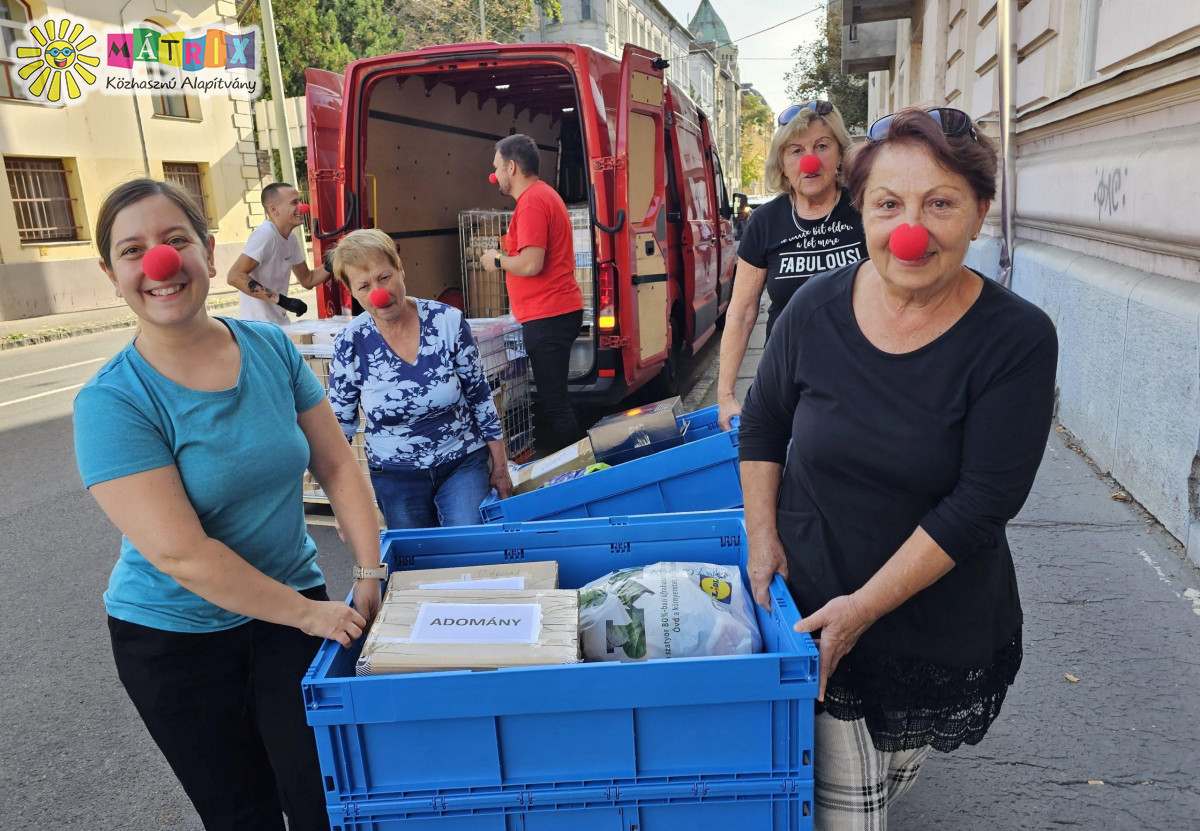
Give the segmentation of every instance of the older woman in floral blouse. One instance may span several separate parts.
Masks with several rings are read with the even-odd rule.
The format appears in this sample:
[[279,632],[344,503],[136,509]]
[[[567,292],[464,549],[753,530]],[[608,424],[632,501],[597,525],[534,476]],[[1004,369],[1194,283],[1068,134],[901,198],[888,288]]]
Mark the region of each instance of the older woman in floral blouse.
[[479,505],[491,487],[505,497],[512,493],[500,423],[479,359],[478,349],[461,312],[445,304],[406,296],[404,270],[392,239],[379,230],[358,230],[346,236],[332,253],[333,272],[365,310],[336,339],[329,375],[329,399],[348,439],[358,427],[360,403],[366,416],[366,451],[377,502],[389,528],[479,524]]

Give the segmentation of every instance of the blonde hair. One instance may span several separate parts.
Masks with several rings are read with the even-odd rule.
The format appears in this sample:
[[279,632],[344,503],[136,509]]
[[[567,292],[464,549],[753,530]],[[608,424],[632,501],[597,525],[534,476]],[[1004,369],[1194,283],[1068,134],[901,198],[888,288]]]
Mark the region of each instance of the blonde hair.
[[[815,122],[821,122],[827,126],[838,143],[843,158],[853,142],[835,105],[831,112],[825,115],[818,115],[814,109],[807,107],[802,109],[786,124],[779,127],[773,137],[769,151],[765,168],[765,184],[770,192],[788,192],[792,189],[785,175],[782,160],[784,151],[788,144],[794,141]],[[838,172],[838,187],[843,185],[842,174]]]
[[359,229],[351,232],[341,239],[332,252],[331,261],[333,276],[349,288],[349,279],[344,270],[348,267],[363,267],[368,262],[375,259],[383,259],[398,270],[402,268],[400,258],[394,242],[386,233],[377,229]]

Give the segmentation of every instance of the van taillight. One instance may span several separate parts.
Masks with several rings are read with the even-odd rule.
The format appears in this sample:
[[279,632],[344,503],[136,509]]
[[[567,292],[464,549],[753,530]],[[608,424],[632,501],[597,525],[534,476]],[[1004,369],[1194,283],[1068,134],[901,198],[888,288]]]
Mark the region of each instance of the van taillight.
[[612,332],[616,329],[615,306],[615,269],[612,263],[604,263],[599,266],[598,287],[598,318],[600,331]]

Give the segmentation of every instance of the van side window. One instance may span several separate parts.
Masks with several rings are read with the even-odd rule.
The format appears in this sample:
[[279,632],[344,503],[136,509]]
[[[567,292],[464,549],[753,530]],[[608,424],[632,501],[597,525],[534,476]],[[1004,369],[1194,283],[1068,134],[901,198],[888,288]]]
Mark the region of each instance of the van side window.
[[718,201],[720,206],[720,215],[726,217],[731,216],[731,212],[728,194],[725,184],[719,156],[713,151],[712,156],[714,167]]

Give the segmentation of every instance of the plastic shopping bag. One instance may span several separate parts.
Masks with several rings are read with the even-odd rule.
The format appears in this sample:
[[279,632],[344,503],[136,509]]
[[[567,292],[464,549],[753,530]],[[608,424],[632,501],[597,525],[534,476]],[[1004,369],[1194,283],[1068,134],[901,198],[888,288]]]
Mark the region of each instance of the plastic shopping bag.
[[586,661],[638,661],[650,659],[747,654],[761,651],[761,637],[756,624],[752,604],[737,567],[691,562],[664,562],[616,571],[580,588],[580,632]]

